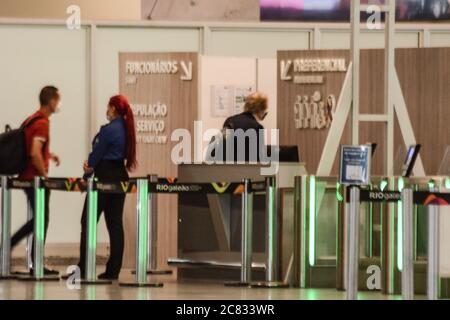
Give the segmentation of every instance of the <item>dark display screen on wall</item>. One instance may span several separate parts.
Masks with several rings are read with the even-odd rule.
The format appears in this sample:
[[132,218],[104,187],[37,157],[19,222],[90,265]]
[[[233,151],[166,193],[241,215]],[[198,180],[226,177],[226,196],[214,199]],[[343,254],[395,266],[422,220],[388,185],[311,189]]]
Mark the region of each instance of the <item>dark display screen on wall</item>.
[[[350,19],[350,12],[351,0],[260,0],[261,12],[261,21],[337,21],[348,22]],[[439,21],[450,20],[450,0],[397,0],[397,9],[396,11],[397,21]],[[362,0],[361,3],[366,4],[384,4],[384,0]]]

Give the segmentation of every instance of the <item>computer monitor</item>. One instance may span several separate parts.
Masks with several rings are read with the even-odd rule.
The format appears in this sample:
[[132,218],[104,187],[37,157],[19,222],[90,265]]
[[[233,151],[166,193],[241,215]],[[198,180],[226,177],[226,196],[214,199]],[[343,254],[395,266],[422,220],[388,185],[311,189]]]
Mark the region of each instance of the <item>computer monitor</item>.
[[370,142],[366,144],[369,145],[371,148],[371,154],[372,158],[374,157],[376,149],[377,149],[378,145],[379,144],[375,143]]
[[298,146],[267,146],[267,154],[270,158],[272,154],[273,149],[274,150],[279,153],[279,162],[282,163],[296,163],[300,162],[299,150]]
[[414,168],[417,158],[421,148],[421,144],[416,144],[418,145],[411,145],[408,149],[407,155],[404,163],[402,169],[402,176],[406,178],[410,177]]

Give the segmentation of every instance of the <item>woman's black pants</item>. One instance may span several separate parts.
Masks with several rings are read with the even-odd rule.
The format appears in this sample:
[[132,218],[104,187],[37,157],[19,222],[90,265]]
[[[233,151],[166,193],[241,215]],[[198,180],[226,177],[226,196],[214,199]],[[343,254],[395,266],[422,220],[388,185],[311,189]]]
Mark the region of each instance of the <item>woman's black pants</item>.
[[[35,211],[35,193],[34,189],[27,189],[23,192],[25,192],[27,199],[28,205],[31,209],[32,214],[32,218],[28,221],[12,236],[11,243],[11,250],[15,247],[24,239],[30,235],[34,234],[35,214],[34,209]],[[44,220],[45,224],[44,225],[44,243],[46,239],[49,222],[49,211],[50,191],[46,189],[45,195],[44,212],[45,210]],[[33,238],[33,244],[31,248],[31,255],[33,262],[34,266],[34,236]]]
[[[106,274],[111,277],[118,277],[122,266],[124,246],[124,239],[123,216],[124,206],[126,194],[110,194],[98,193],[98,199],[97,222],[99,221],[102,213],[104,213],[107,228],[110,240],[110,255],[106,267]],[[95,173],[99,181],[106,182],[114,182],[127,181],[129,178],[123,163],[111,162],[102,161],[98,166]],[[81,222],[80,260],[79,266],[83,275],[85,274],[87,238],[87,198],[86,196]]]

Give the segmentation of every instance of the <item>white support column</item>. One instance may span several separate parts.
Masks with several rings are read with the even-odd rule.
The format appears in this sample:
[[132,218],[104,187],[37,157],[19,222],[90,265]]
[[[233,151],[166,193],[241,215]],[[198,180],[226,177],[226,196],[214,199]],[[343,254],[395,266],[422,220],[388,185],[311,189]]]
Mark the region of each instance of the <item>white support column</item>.
[[209,25],[205,25],[201,30],[200,34],[201,40],[200,44],[201,48],[201,53],[202,55],[206,55],[209,54],[210,50],[210,48],[212,33],[211,29]]
[[386,158],[387,173],[389,176],[393,176],[394,158],[394,123],[395,119],[394,114],[394,108],[393,97],[395,77],[395,24],[396,0],[389,0],[387,4],[390,9],[386,12],[385,25],[385,35],[386,39],[385,58],[385,111],[388,116],[387,129],[387,160]]
[[96,46],[97,40],[97,27],[95,24],[91,24],[89,30],[90,30],[89,39],[89,60],[88,73],[89,81],[88,79],[89,87],[89,100],[90,106],[89,119],[90,123],[89,126],[90,130],[88,138],[88,147],[91,143],[91,140],[94,136],[98,129],[97,120],[97,67],[96,65],[97,61],[97,50]]
[[360,82],[359,84],[360,76],[359,78],[360,70],[360,16],[361,12],[360,7],[360,0],[355,1],[351,1],[351,26],[352,30],[351,35],[351,56],[353,68],[352,77],[352,145],[359,145],[359,102]]
[[419,47],[426,48],[432,47],[431,46],[431,33],[429,28],[427,27],[426,27],[422,30],[421,34]]
[[311,45],[312,49],[317,50],[321,49],[321,29],[317,27],[313,29],[312,34],[313,32],[312,39],[312,43]]

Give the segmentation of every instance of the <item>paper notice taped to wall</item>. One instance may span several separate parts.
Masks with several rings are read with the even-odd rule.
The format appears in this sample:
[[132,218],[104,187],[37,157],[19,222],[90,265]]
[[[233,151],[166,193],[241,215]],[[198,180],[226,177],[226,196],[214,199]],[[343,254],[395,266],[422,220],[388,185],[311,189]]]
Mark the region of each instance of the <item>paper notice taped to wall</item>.
[[246,86],[226,85],[216,85],[211,87],[211,117],[216,118],[226,118],[233,115],[242,113],[244,111],[245,101],[247,96],[254,92],[254,87],[250,85]]

